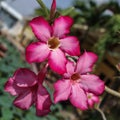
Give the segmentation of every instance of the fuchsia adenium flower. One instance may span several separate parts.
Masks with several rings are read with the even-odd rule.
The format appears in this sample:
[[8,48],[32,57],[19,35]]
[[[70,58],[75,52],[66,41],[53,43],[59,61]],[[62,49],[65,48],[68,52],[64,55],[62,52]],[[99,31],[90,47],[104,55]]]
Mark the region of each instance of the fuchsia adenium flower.
[[[93,66],[97,59],[97,57],[94,53],[90,52],[85,52],[83,53],[85,54],[81,55],[76,64],[70,61],[67,62],[66,66],[67,72],[64,74],[62,79],[57,81],[54,85],[55,92],[54,93],[54,99],[55,103],[56,103],[62,100],[66,100],[69,99],[72,104],[76,107],[82,109],[80,110],[85,110],[89,108],[87,107],[92,107],[95,102],[96,104],[98,100],[97,96],[98,96],[103,93],[104,89],[104,82],[97,76],[93,74],[90,74],[90,73],[92,70]],[[91,97],[88,96],[91,95]]]
[[30,25],[35,35],[39,41],[37,42],[31,43],[26,49],[26,59],[29,63],[36,62],[42,62],[47,59],[48,59],[48,63],[51,68],[51,69],[60,74],[62,74],[66,71],[65,68],[65,67],[67,60],[65,56],[65,53],[67,53],[72,56],[76,56],[80,55],[80,49],[79,42],[77,38],[73,36],[68,36],[66,35],[70,32],[70,28],[73,23],[73,19],[71,17],[65,16],[60,16],[59,18],[55,19],[54,23],[50,26],[50,24],[42,17],[37,17],[30,21]]
[[5,85],[5,91],[9,92],[11,95],[16,96],[17,96],[15,100],[14,99],[14,104],[15,106],[24,110],[25,110],[29,109],[31,105],[35,104],[36,108],[36,113],[38,116],[42,116],[48,114],[50,111],[50,107],[52,103],[50,97],[50,96],[46,89],[42,84],[46,73],[46,68],[45,68],[39,72],[39,74],[37,75],[33,72],[28,69],[24,68],[21,68],[17,70],[16,71],[13,76],[14,77],[9,78],[6,84]]
[[99,103],[99,97],[92,93],[86,92],[87,97],[88,101],[87,100],[88,103],[88,105],[91,109],[93,107],[95,103]]

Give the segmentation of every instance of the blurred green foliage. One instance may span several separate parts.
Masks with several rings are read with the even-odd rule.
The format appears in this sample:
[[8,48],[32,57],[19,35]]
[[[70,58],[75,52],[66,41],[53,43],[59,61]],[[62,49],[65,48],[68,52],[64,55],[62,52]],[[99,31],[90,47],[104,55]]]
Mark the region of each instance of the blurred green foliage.
[[[117,0],[110,0],[107,2],[100,4],[96,3],[95,0],[77,0],[75,1],[74,2],[74,6],[79,14],[75,14],[77,15],[74,17],[76,25],[82,24],[80,25],[85,25],[89,28],[85,31],[83,39],[82,37],[81,39],[78,34],[78,36],[81,40],[81,44],[88,44],[87,41],[93,41],[90,48],[89,49],[97,53],[99,57],[99,61],[100,63],[103,59],[106,52],[110,52],[117,46],[119,49],[120,45],[120,9],[120,5]],[[102,29],[105,31],[101,34],[100,32],[98,33],[95,31],[99,31]],[[93,34],[92,39],[89,36],[90,32],[91,33]],[[118,58],[119,57],[119,53],[114,53],[113,51],[113,54],[116,54]],[[91,40],[95,38],[97,40]],[[82,20],[82,21],[80,20],[81,18]],[[85,49],[87,48],[82,48]],[[100,34],[102,35],[99,35]]]
[[[120,15],[118,14],[115,15],[111,17],[111,18],[106,25],[106,32],[95,45],[94,47],[94,51],[99,55],[100,61],[104,55],[106,51],[110,51],[114,52],[112,51],[113,49],[115,44],[120,44]],[[119,57],[119,52],[118,55]]]

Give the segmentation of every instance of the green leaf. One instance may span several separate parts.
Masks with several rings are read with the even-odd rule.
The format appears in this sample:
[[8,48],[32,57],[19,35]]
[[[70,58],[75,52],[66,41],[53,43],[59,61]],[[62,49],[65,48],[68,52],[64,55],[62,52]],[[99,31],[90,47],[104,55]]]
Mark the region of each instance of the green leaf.
[[47,8],[43,2],[42,0],[37,0],[37,1],[40,5],[46,15],[47,19],[49,16],[48,9]]

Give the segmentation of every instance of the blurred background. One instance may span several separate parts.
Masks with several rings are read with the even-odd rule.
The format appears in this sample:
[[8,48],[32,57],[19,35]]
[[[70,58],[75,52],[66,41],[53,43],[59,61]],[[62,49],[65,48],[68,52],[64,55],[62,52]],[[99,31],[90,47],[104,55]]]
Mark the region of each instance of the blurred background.
[[[39,64],[35,64],[29,65],[25,60],[25,47],[30,43],[36,40],[36,39],[32,32],[30,27],[29,27],[28,23],[33,17],[38,16],[44,16],[46,19],[47,17],[43,11],[43,10],[39,5],[36,0],[0,0],[0,120],[120,120],[120,98],[111,95],[106,92],[101,96],[101,100],[99,104],[100,105],[96,105],[95,109],[90,109],[86,111],[82,111],[73,107],[69,101],[61,102],[51,107],[52,112],[48,116],[42,117],[35,117],[35,109],[33,105],[30,110],[23,111],[13,106],[12,101],[13,103],[14,97],[4,92],[4,85],[10,76],[12,76],[15,70],[21,67],[26,67],[31,69],[34,71],[38,71],[45,63]],[[74,24],[71,29],[71,35],[74,35],[78,37],[80,42],[82,52],[85,50],[94,52],[100,57],[94,69],[94,73],[100,76],[100,78],[104,81],[107,86],[116,91],[120,93],[120,0],[57,0],[57,15],[67,15],[71,16],[74,20]],[[53,89],[52,85],[60,76],[50,70],[49,70],[46,77],[47,81],[46,81],[49,88],[48,90],[52,98]],[[49,11],[52,1],[52,0],[43,0]]]

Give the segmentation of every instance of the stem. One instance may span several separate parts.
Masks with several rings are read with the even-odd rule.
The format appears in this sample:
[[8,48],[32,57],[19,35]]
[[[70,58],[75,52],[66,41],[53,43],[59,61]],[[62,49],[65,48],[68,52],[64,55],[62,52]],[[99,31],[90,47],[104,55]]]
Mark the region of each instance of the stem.
[[120,93],[116,91],[109,88],[110,87],[105,86],[105,91],[111,94],[112,95],[117,96],[115,97],[120,97]]
[[40,5],[42,9],[43,9],[45,13],[47,18],[48,18],[49,14],[47,8],[43,2],[42,0],[37,0],[37,1]]
[[107,120],[103,111],[98,107],[96,109],[101,115],[103,119],[103,120]]

